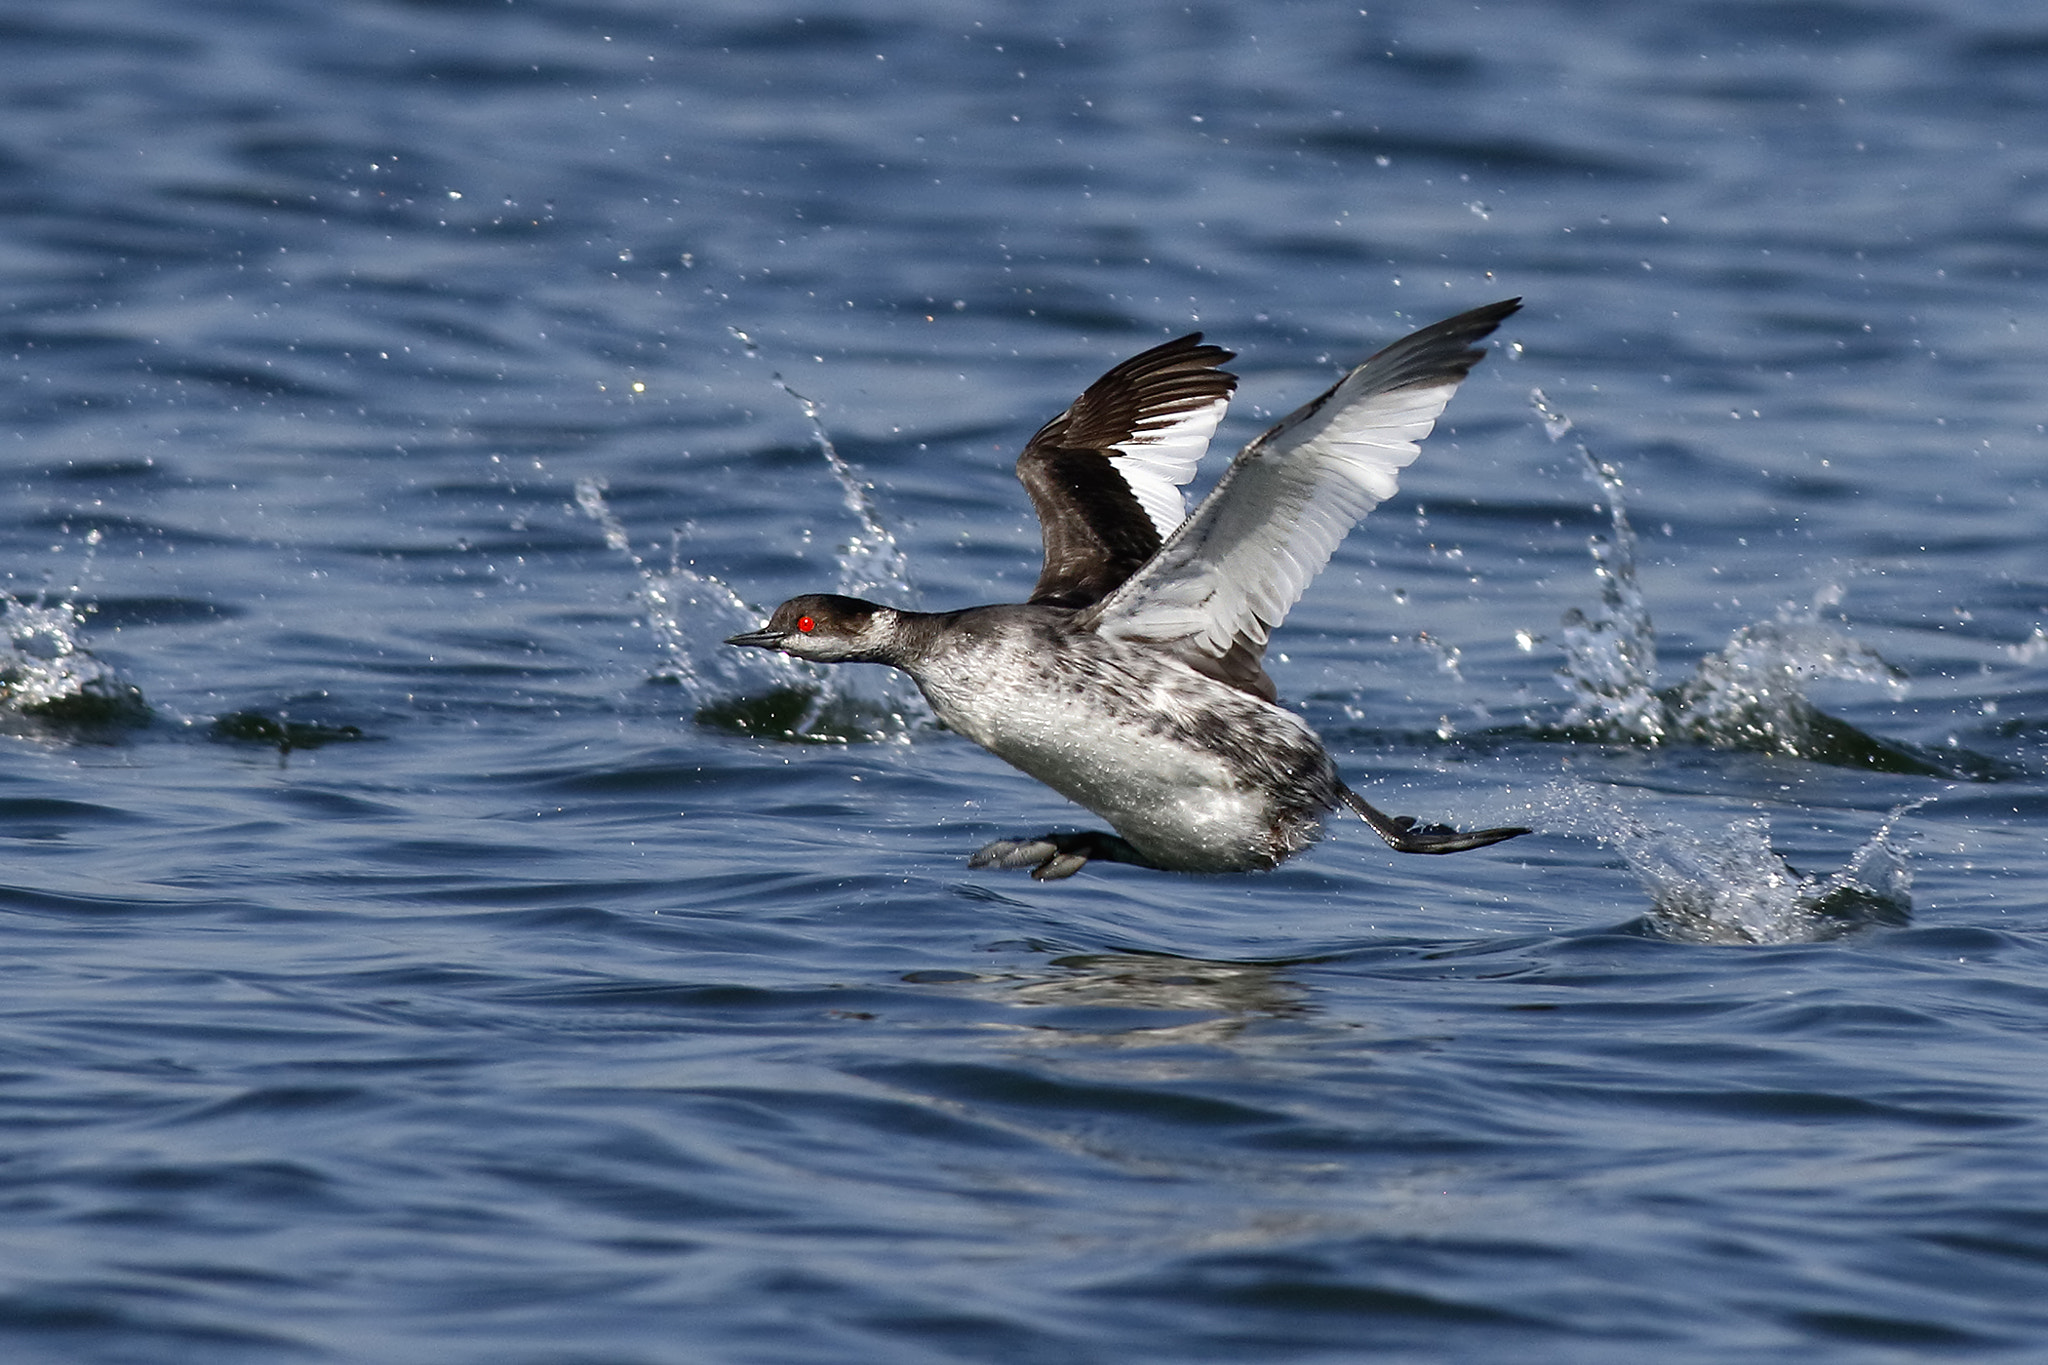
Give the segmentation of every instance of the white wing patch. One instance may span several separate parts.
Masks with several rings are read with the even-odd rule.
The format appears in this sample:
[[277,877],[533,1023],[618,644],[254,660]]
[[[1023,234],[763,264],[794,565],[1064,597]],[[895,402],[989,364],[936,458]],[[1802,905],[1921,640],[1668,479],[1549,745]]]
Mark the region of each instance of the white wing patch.
[[1437,377],[1386,390],[1387,373],[1369,361],[1315,401],[1284,420],[1243,450],[1211,495],[1144,568],[1098,608],[1098,630],[1122,638],[1184,642],[1218,658],[1240,640],[1261,647],[1358,519],[1397,491],[1399,471],[1412,462],[1464,375]]
[[1172,535],[1186,518],[1186,509],[1180,489],[1192,477],[1230,403],[1227,395],[1190,409],[1160,412],[1139,419],[1131,437],[1114,445],[1111,461],[1163,540]]

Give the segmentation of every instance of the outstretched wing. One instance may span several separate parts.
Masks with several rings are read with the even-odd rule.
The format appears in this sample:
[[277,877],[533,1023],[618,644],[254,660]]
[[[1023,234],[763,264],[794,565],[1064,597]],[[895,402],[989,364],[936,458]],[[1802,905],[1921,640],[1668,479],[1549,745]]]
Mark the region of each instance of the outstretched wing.
[[1326,392],[1244,447],[1211,494],[1148,562],[1080,621],[1109,635],[1173,645],[1190,664],[1251,690],[1265,691],[1256,662],[1268,638],[1358,519],[1396,491],[1398,472],[1412,462],[1458,385],[1486,353],[1475,346],[1520,306],[1510,299],[1465,313],[1423,329],[1379,351]]
[[1043,570],[1029,600],[1033,603],[1085,608],[1115,589],[1151,557],[1185,517],[1180,488],[1192,475],[1228,405],[1237,378],[1219,368],[1233,353],[1201,342],[1200,332],[1157,346],[1112,368],[1031,439],[1017,463],[1017,475],[1031,497],[1040,520],[1044,549]]

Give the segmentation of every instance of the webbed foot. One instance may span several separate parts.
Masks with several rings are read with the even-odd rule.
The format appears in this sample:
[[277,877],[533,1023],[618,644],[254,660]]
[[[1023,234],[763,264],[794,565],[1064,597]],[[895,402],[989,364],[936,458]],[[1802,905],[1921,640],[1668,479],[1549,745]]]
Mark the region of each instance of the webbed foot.
[[1044,881],[1070,877],[1092,859],[1148,865],[1134,847],[1120,837],[1097,831],[1050,833],[1036,839],[1003,839],[987,844],[971,856],[967,865],[973,869],[993,867],[1007,869],[1030,868],[1033,879]]
[[1389,817],[1346,788],[1340,786],[1340,793],[1347,805],[1363,818],[1386,843],[1398,852],[1422,854],[1448,854],[1480,848],[1533,832],[1528,827],[1502,827],[1464,833],[1446,825],[1420,823],[1412,816]]

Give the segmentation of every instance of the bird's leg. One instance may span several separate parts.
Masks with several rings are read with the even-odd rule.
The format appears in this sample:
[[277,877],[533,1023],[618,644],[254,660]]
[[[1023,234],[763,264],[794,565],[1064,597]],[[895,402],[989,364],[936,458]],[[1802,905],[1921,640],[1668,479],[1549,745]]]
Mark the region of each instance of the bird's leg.
[[1419,824],[1413,816],[1391,817],[1380,811],[1340,784],[1339,793],[1347,805],[1370,825],[1389,846],[1399,852],[1423,854],[1447,854],[1480,848],[1532,832],[1527,827],[1502,827],[1466,833],[1439,824]]
[[1034,880],[1059,880],[1071,876],[1092,859],[1144,866],[1154,866],[1123,838],[1099,830],[1064,833],[1049,833],[1037,839],[1007,839],[990,842],[969,858],[969,868],[1031,868]]

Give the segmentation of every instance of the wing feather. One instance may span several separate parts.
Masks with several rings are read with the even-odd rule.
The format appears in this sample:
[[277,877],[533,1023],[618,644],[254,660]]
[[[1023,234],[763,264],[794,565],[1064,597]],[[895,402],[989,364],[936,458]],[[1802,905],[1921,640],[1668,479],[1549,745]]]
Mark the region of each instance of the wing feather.
[[1157,346],[1112,368],[1031,439],[1017,463],[1017,475],[1031,497],[1040,520],[1045,560],[1030,602],[1080,607],[1093,605],[1147,561],[1186,517],[1180,487],[1191,477],[1227,407],[1237,378],[1219,368],[1233,353],[1201,342],[1200,332]]
[[1486,353],[1475,345],[1520,307],[1517,299],[1473,310],[1423,329],[1380,351],[1315,400],[1285,418],[1241,450],[1215,489],[1149,560],[1080,623],[1117,637],[1178,644],[1191,661],[1239,657],[1255,662],[1267,640],[1356,521],[1397,490],[1399,472],[1411,462],[1462,380]]

